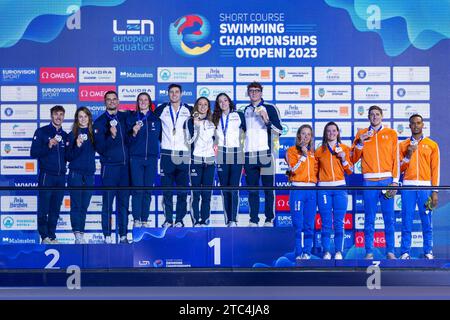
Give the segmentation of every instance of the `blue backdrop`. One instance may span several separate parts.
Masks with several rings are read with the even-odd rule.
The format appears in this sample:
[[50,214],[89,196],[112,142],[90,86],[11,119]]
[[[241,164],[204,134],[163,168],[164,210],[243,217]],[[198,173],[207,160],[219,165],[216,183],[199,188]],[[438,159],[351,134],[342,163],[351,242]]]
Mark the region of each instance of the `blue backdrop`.
[[[198,96],[205,96],[212,100],[221,91],[229,93],[240,108],[247,104],[245,85],[255,79],[264,85],[264,99],[277,105],[285,130],[279,140],[276,186],[286,186],[284,155],[287,148],[293,144],[296,130],[303,123],[313,124],[318,145],[325,122],[332,120],[339,124],[344,142],[350,144],[358,129],[367,126],[367,108],[373,104],[382,105],[385,115],[385,124],[397,130],[401,140],[409,136],[408,119],[411,114],[420,113],[425,117],[425,132],[439,143],[441,152],[441,185],[448,185],[450,171],[446,158],[449,153],[447,110],[449,88],[450,4],[446,1],[352,1],[336,0],[314,1],[227,1],[221,4],[208,1],[139,1],[135,0],[73,1],[40,1],[0,2],[0,115],[1,169],[0,184],[4,186],[36,186],[37,163],[28,156],[34,129],[49,122],[49,109],[56,104],[62,104],[67,110],[64,128],[69,132],[74,112],[78,106],[87,106],[96,117],[104,111],[102,100],[104,91],[111,89],[118,90],[122,108],[132,109],[138,92],[148,92],[157,104],[167,100],[167,85],[173,82],[182,84],[185,103],[193,103]],[[5,192],[1,196],[1,243],[38,243],[36,211],[37,199],[36,194],[23,192],[14,194]],[[363,213],[361,192],[351,196],[346,221],[346,247],[361,246]],[[450,204],[448,194],[442,191],[434,222],[437,232],[444,232],[435,244],[438,252],[447,257]],[[100,220],[101,197],[93,196],[88,221],[88,241],[94,243],[102,240]],[[65,197],[58,227],[58,239],[64,243],[73,242],[68,214],[70,199]],[[277,225],[290,227],[291,223],[286,193],[276,192]],[[224,221],[219,193],[214,193],[211,226],[223,226]],[[161,195],[155,194],[152,200],[153,224],[162,224]],[[239,223],[243,226],[248,222],[247,194],[242,192]],[[421,248],[420,221],[414,222],[415,248]],[[397,243],[399,239],[401,199],[396,196]],[[349,178],[350,186],[361,183],[360,165],[356,164],[356,173]],[[376,235],[381,248],[385,237],[380,233]],[[320,245],[320,232],[316,238],[316,246]],[[319,215],[316,227],[320,228]]]

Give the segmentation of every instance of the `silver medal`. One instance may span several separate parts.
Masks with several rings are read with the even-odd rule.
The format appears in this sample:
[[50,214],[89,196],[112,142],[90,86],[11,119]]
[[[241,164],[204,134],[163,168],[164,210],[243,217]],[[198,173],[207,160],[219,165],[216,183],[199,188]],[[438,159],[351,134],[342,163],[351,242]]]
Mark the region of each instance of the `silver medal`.
[[118,123],[117,120],[114,119],[110,121],[110,125],[113,127],[117,126]]
[[85,141],[89,138],[88,137],[87,134],[82,134],[80,135],[82,140]]
[[142,120],[139,120],[135,123],[141,127],[143,127],[144,124]]
[[336,147],[335,150],[336,153],[339,153],[343,151],[341,147]]
[[62,140],[62,136],[57,134],[56,134],[54,138],[57,142],[61,142]]
[[374,131],[372,129],[367,132],[368,136],[368,137],[372,137],[374,135]]

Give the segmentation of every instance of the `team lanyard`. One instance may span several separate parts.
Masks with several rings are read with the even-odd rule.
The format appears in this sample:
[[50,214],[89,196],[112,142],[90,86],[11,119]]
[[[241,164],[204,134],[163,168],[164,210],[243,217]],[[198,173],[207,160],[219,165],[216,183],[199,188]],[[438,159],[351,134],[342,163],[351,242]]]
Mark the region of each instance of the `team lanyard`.
[[143,126],[145,123],[149,115],[150,111],[149,109],[146,114],[141,118],[141,115],[140,117],[141,112],[139,110],[137,113],[137,119],[138,119],[137,123],[141,126]]
[[169,105],[169,109],[172,122],[173,126],[173,135],[177,134],[176,133],[176,125],[182,105],[180,101],[180,103],[179,110],[177,111],[176,116],[177,117],[174,117],[174,113],[172,109],[172,105],[170,103]]
[[228,128],[229,121],[229,117],[231,112],[229,112],[226,117],[226,123],[224,126],[223,117],[220,118],[222,131],[224,136],[224,148],[226,145],[226,136]]
[[414,139],[413,135],[412,137],[411,135],[410,142],[411,140],[410,144],[413,145],[418,145],[424,137],[423,138],[423,134],[419,139],[419,140]]
[[[333,151],[329,144],[327,143],[328,150],[329,150],[332,155],[336,155],[338,152]],[[335,147],[335,151],[336,150],[341,147],[339,145],[339,144],[337,141]]]
[[[374,131],[375,131],[371,125],[370,125],[368,129],[368,132],[369,136],[373,136],[374,135]],[[377,133],[383,128],[382,124],[378,130],[377,129],[375,133]],[[369,133],[372,132],[372,134]]]

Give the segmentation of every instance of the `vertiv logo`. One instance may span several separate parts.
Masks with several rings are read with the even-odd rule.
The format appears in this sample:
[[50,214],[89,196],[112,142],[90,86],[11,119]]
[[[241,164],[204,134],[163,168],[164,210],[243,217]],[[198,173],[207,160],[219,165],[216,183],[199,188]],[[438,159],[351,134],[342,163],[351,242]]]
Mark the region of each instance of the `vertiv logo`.
[[210,24],[208,20],[201,15],[193,14],[187,15],[179,18],[174,22],[170,24],[169,31],[169,37],[171,45],[177,53],[186,57],[193,57],[201,55],[207,52],[211,49],[211,41],[209,40],[210,30]]

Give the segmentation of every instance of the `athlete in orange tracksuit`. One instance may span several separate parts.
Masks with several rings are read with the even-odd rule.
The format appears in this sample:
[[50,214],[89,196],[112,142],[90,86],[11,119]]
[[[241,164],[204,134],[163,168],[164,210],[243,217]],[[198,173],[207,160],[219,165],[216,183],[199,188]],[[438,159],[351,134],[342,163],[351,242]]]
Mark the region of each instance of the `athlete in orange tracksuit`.
[[[369,128],[361,130],[356,135],[352,148],[352,162],[355,163],[361,158],[362,171],[364,180],[364,186],[397,186],[399,179],[399,165],[398,142],[397,133],[393,130],[382,125],[382,120],[383,116],[381,107],[376,106],[369,107],[369,116],[370,124]],[[397,190],[389,190],[383,194],[380,190],[363,190],[365,217],[365,223],[364,227],[365,239],[366,259],[373,259],[374,256],[373,251],[374,225],[378,201],[380,201],[385,227],[386,251],[386,258],[395,260],[394,247],[395,242],[394,237],[394,196]]]
[[[321,147],[316,150],[315,157],[318,164],[318,173],[319,179],[318,186],[325,187],[346,186],[345,173],[349,175],[353,173],[353,166],[350,157],[350,148],[341,142],[338,125],[334,122],[330,122],[325,125]],[[348,199],[348,195],[346,190],[319,190],[317,196],[317,200],[322,222],[322,230],[321,235],[323,252],[324,252],[323,258],[327,260],[331,259],[330,238],[332,231],[332,223],[334,227],[335,260],[339,260],[343,259],[344,240],[344,217],[347,209]]]
[[[291,190],[289,199],[291,212],[295,231],[295,249],[296,259],[310,259],[313,242],[314,225],[316,210],[316,190]],[[317,163],[314,158],[313,141],[313,134],[311,125],[303,125],[297,130],[296,145],[289,148],[286,153],[286,161],[289,167],[289,180],[293,186],[298,186],[315,187],[317,180]],[[302,241],[302,230],[304,236]]]
[[[439,157],[439,145],[428,137],[424,137],[422,132],[424,124],[422,116],[417,114],[411,116],[409,119],[412,137],[400,143],[401,172],[404,174],[403,181],[403,186],[438,186],[440,182]],[[432,214],[430,209],[436,207],[438,202],[438,196],[437,191],[425,190],[402,190],[402,218],[401,259],[409,259],[410,257],[412,223],[415,211],[416,204],[418,205],[419,213],[422,222],[423,244],[424,255],[426,259],[433,259],[432,248],[433,244],[432,229]],[[429,198],[431,202],[431,206],[426,204]]]

